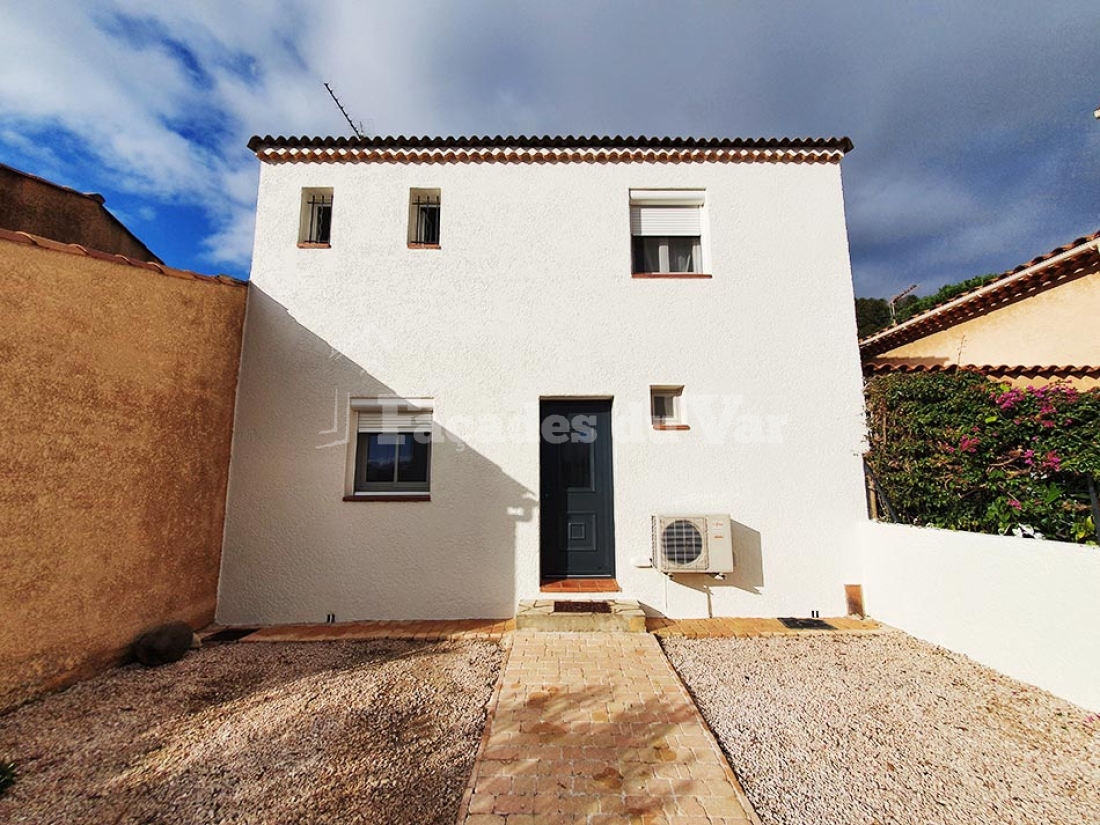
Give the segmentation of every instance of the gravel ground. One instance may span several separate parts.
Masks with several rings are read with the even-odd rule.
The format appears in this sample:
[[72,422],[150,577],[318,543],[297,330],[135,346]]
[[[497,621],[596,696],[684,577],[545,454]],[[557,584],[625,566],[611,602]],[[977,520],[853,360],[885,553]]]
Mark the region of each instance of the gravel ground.
[[665,649],[727,753],[757,812],[765,825],[975,825],[1100,823],[1100,717],[1035,688],[1011,679],[961,656],[897,632],[872,636],[833,635],[743,639],[664,639]]
[[161,669],[126,666],[0,716],[0,757],[17,761],[20,777],[0,803],[0,822],[11,823],[328,823],[452,823],[473,763],[484,722],[485,708],[502,658],[498,645],[485,642],[430,643],[382,641],[291,644],[213,644]]

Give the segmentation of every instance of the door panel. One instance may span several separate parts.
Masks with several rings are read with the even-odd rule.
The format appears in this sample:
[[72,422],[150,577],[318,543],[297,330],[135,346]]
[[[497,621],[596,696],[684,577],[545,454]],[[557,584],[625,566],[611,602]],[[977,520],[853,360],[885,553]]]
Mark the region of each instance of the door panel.
[[544,578],[591,577],[612,577],[614,573],[614,538],[611,417],[611,401],[544,401],[541,405],[540,471],[541,491],[541,571]]

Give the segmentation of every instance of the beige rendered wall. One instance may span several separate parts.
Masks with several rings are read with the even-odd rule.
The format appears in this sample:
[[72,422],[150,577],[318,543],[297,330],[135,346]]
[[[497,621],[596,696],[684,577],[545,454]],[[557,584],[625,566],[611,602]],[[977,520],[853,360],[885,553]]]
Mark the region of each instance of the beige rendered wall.
[[158,260],[153,253],[103,206],[102,198],[90,197],[32,176],[24,175],[0,165],[0,228],[29,233],[62,242],[79,244],[89,248],[127,256],[139,261]]
[[1097,320],[1100,316],[1100,273],[1096,272],[1042,292],[990,313],[967,321],[876,356],[870,363],[1053,366],[1057,365],[1100,366],[1100,337],[1097,333]]
[[200,626],[213,618],[221,548],[225,494],[246,289],[240,285],[176,277],[121,264],[0,240],[0,478],[0,709],[116,663],[136,634],[152,624],[177,618]]

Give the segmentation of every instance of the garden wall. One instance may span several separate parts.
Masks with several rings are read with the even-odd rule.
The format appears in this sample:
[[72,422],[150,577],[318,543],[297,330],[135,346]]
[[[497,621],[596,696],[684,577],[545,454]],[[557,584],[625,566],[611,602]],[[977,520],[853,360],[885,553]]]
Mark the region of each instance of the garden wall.
[[127,263],[113,257],[0,231],[0,359],[4,364],[0,389],[0,566],[0,710],[118,662],[135,635],[151,624],[178,618],[199,627],[213,620],[220,559],[225,495],[246,289],[240,282]]
[[869,615],[920,638],[964,654],[1006,674],[1038,686],[1091,710],[1100,710],[1100,636],[1095,631],[1100,589],[1100,547],[871,522],[865,524],[863,545],[865,606]]

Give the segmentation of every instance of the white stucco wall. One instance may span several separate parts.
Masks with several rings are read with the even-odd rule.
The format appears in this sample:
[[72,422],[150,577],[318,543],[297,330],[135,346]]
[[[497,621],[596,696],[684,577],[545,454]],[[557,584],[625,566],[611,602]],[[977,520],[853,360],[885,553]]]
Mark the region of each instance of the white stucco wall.
[[1001,672],[1043,688],[1091,710],[1100,710],[1100,637],[1093,631],[1100,588],[1100,550],[1090,546],[867,522],[863,532],[865,610],[874,617],[918,637],[962,653]]
[[[263,166],[238,404],[218,619],[231,623],[401,618],[502,617],[539,592],[539,495],[538,404],[540,397],[613,397],[616,572],[626,598],[637,598],[652,612],[674,616],[843,614],[844,584],[860,580],[857,525],[865,516],[861,475],[862,397],[839,166],[831,164],[740,163],[478,164],[289,163]],[[433,446],[431,502],[343,502],[347,446],[322,446],[347,437],[349,397],[389,395],[430,398],[448,441]],[[631,188],[706,188],[708,281],[631,279],[628,193]],[[650,554],[650,514],[726,512],[741,526],[735,533],[738,570],[721,583],[697,574],[671,583],[655,570],[631,565]],[[406,249],[407,202],[410,187],[442,189],[442,250]],[[301,188],[334,187],[332,249],[296,248]],[[655,432],[648,422],[649,386],[683,384],[690,432]],[[734,413],[724,435],[702,426],[707,398],[718,415]],[[785,419],[761,437],[741,414]],[[514,426],[503,435],[486,425],[492,415]]]

